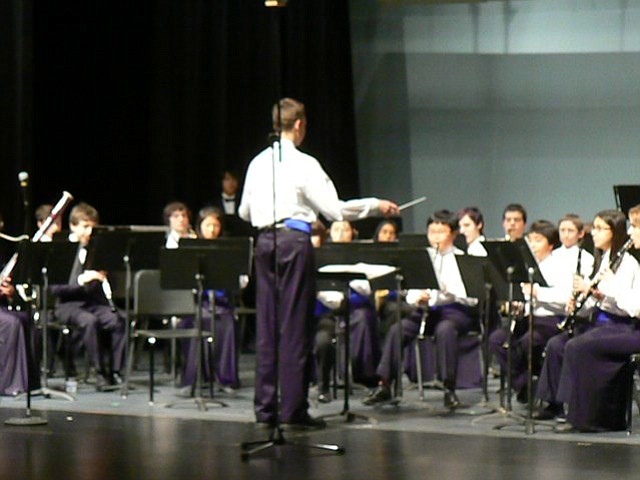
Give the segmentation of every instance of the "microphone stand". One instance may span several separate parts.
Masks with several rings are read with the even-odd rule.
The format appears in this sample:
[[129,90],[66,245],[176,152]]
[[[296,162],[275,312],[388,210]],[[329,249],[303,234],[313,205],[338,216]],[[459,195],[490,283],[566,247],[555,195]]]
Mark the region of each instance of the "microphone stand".
[[[274,285],[273,295],[275,324],[274,331],[275,362],[274,384],[276,403],[279,396],[279,377],[280,317],[279,306],[280,287],[277,230],[274,225],[278,222],[276,207],[276,161],[282,162],[282,119],[280,107],[280,101],[281,95],[279,94],[276,103],[277,107],[278,127],[277,138],[272,146],[273,151],[272,168],[273,216],[273,253]],[[241,461],[247,461],[254,454],[274,447],[288,444],[331,451],[340,454],[344,453],[344,448],[331,444],[310,444],[287,441],[284,436],[280,421],[279,407],[274,411],[274,421],[268,439],[248,442],[242,442],[241,447]],[[281,73],[283,66],[281,55],[282,50],[281,43],[282,30],[281,32],[280,12],[285,8],[289,0],[265,0],[265,7],[273,9],[274,36],[276,48],[275,57],[276,69],[276,88],[281,91],[281,84],[283,80]],[[277,160],[274,145],[278,147]]]

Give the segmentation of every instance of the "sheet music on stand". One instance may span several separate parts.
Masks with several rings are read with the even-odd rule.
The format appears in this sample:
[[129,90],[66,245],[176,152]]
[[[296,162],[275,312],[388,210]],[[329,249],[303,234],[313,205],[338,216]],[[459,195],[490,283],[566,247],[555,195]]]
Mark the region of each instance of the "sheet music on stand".
[[373,290],[395,288],[395,276],[398,251],[398,244],[392,243],[350,242],[352,243],[327,243],[315,251],[317,269],[320,274],[318,278],[323,283],[337,274],[342,273],[354,279],[368,279]]

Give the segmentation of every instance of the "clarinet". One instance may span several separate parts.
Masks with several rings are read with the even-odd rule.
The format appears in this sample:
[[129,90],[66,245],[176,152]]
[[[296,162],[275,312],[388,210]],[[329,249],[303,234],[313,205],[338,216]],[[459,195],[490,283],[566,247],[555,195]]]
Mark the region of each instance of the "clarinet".
[[[567,317],[563,321],[558,324],[558,328],[562,331],[566,329],[572,337],[577,317],[577,312],[581,309],[597,288],[607,270],[606,270],[595,277],[590,284],[586,293],[582,292],[575,292],[572,298],[575,303],[574,307]],[[611,259],[609,263],[609,270],[615,274],[622,262],[624,256],[633,245],[633,241],[630,237],[625,243]]]

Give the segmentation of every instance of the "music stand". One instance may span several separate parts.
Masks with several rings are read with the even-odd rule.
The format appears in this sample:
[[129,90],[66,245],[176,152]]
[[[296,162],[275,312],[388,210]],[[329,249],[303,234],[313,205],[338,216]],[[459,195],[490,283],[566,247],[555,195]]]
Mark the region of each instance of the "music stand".
[[[318,290],[338,290],[343,292],[345,305],[345,322],[344,347],[345,351],[344,372],[344,398],[343,409],[340,413],[323,416],[323,418],[344,417],[345,422],[351,422],[358,418],[376,424],[377,420],[362,414],[358,414],[350,411],[349,403],[350,393],[350,376],[349,372],[350,356],[350,323],[349,284],[354,279],[369,279],[373,289],[394,288],[393,280],[389,274],[395,272],[396,268],[378,268],[394,263],[397,255],[397,245],[389,243],[368,243],[352,242],[350,243],[329,243],[316,250],[316,265],[319,269],[318,278],[319,283]],[[384,274],[376,277],[376,273]]]
[[[197,348],[196,346],[197,370],[194,398],[187,401],[193,401],[200,410],[207,411],[207,403],[213,403],[223,406],[227,406],[222,402],[211,399],[205,399],[202,395],[202,342],[204,334],[202,326],[202,296],[205,289],[235,291],[239,289],[239,277],[250,273],[252,246],[252,239],[242,237],[221,239],[210,241],[205,240],[194,246],[175,249],[162,249],[160,253],[161,287],[167,289],[196,289],[196,312]],[[212,308],[212,331],[215,323],[215,308]],[[177,402],[166,407],[172,407],[185,402]],[[206,336],[211,334],[207,331]]]
[[616,206],[627,216],[629,209],[639,204],[640,204],[640,185],[614,185],[613,187]]
[[[398,262],[402,278],[401,286],[398,287],[398,292],[410,289],[440,289],[439,284],[429,251],[427,249],[427,238],[425,234],[411,237],[401,237]],[[397,297],[398,306],[396,310],[396,317],[398,345],[397,346],[398,352],[397,379],[394,393],[397,399],[402,398],[403,350],[402,342],[403,330],[400,308],[401,296],[399,292]],[[429,306],[423,306],[419,332],[416,341],[421,341],[425,336],[429,310]],[[422,369],[421,358],[416,357],[416,367],[418,371],[418,377],[422,378]],[[418,385],[420,399],[424,401],[424,387],[421,380]],[[421,241],[424,246],[419,247]]]
[[[45,418],[31,415],[31,375],[30,368],[27,368],[26,408],[24,417],[14,417],[7,419],[4,423],[8,425],[23,426],[29,426],[44,425],[48,423]],[[26,352],[28,357],[28,364],[33,362],[34,356],[32,350],[31,340],[32,334],[32,302],[27,300],[27,321],[25,329],[24,327]],[[18,264],[23,263],[23,271],[31,272],[30,264],[31,260],[26,253],[26,245],[32,242],[27,241],[23,241],[18,246],[18,252],[17,263],[13,270],[17,273],[16,268],[20,268]],[[24,284],[30,287],[31,283],[29,278],[20,278],[17,274],[14,280],[14,285]]]
[[[165,240],[166,228],[153,226],[100,226],[94,228],[88,248],[87,258],[85,264],[87,268],[97,270],[104,270],[112,274],[119,272],[124,272],[124,288],[119,284],[115,288],[123,293],[125,309],[125,357],[122,364],[127,365],[131,330],[131,322],[132,272],[144,269],[157,269],[159,264],[159,251]],[[122,386],[115,385],[111,388],[107,387],[103,390],[120,390],[121,396],[126,398],[129,388],[129,376],[126,372]]]
[[[515,419],[524,425],[526,434],[534,433],[532,380],[533,336],[533,298],[525,298],[520,288],[515,289],[514,285],[522,283],[536,283],[543,287],[548,285],[540,271],[536,260],[524,238],[512,242],[502,240],[482,242],[487,252],[490,261],[501,278],[500,287],[496,290],[499,298],[504,298],[504,289],[506,284],[510,323],[508,332],[507,347],[507,404],[504,413],[506,417]],[[528,328],[530,339],[528,353],[528,363],[527,374],[529,391],[528,392],[528,407],[526,417],[514,414],[511,407],[512,387],[511,381],[512,357],[512,341],[516,320],[512,305],[514,301],[525,301],[529,305]],[[509,424],[503,424],[493,427],[499,429],[509,426]]]
[[[41,395],[47,398],[53,397],[73,401],[75,397],[66,393],[48,388],[48,370],[49,366],[48,355],[49,351],[48,328],[49,317],[48,313],[49,285],[67,283],[75,257],[77,253],[78,244],[69,242],[26,242],[21,246],[20,259],[29,259],[29,262],[19,261],[15,271],[15,277],[19,283],[25,283],[40,287],[40,317],[42,321],[42,353],[41,388],[31,392],[31,396]],[[65,373],[69,366],[65,363]]]
[[477,309],[479,316],[479,325],[482,335],[482,353],[483,363],[482,384],[483,400],[478,406],[484,408],[488,408],[489,411],[480,412],[474,409],[460,412],[469,415],[474,415],[490,413],[495,411],[495,408],[488,406],[488,363],[489,359],[488,344],[488,337],[490,318],[491,292],[491,284],[487,282],[486,275],[486,258],[467,255],[456,255],[456,259],[463,283],[468,297],[478,299],[480,305]]

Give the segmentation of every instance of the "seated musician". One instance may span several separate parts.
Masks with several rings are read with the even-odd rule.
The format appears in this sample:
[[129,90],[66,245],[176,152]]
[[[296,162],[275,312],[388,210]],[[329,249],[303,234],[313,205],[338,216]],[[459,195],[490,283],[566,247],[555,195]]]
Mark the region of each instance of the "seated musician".
[[560,220],[558,224],[558,229],[560,238],[561,246],[555,249],[552,254],[566,264],[566,268],[574,271],[578,275],[583,278],[587,278],[592,273],[594,261],[593,255],[580,246],[585,234],[584,223],[578,215],[574,214],[566,214]]
[[[62,230],[62,216],[57,216],[56,220],[49,226],[42,236],[39,241],[44,242],[49,242],[53,240],[54,235]],[[37,224],[38,230],[42,227],[44,223],[50,215],[53,209],[53,205],[47,204],[43,204],[38,207],[35,211],[35,216]]]
[[502,223],[505,234],[505,238],[512,241],[523,238],[525,234],[527,221],[527,213],[524,207],[521,204],[513,203],[506,206],[503,212],[503,223]]
[[477,207],[465,207],[458,211],[458,219],[459,231],[465,238],[467,247],[466,251],[468,255],[486,257],[487,253],[482,243],[485,239],[483,232],[484,228],[484,222],[483,215]]
[[[612,259],[615,260],[627,238],[625,214],[616,210],[604,210],[597,214],[593,223],[592,236],[596,250],[594,268],[590,282],[598,281],[598,288],[594,292],[590,283],[574,281],[574,290],[582,294],[590,293],[590,298],[576,314],[577,318],[593,319],[590,321],[578,322],[573,328],[569,328],[549,340],[537,390],[537,397],[549,403],[544,409],[537,413],[536,417],[541,419],[559,417],[564,415],[563,401],[559,391],[562,387],[561,376],[566,345],[571,338],[580,336],[587,331],[611,323],[629,323],[628,313],[617,305],[615,295],[633,285],[635,268],[637,263],[630,255],[626,254],[621,258],[621,262],[615,273],[608,273]],[[575,307],[575,300],[566,307],[572,312]]]
[[[220,290],[213,291],[209,290],[204,294],[202,322],[204,331],[214,329],[214,350],[215,372],[216,379],[221,389],[228,393],[232,393],[240,387],[238,364],[239,360],[238,325],[235,316],[233,303],[227,292]],[[223,213],[218,207],[205,207],[198,213],[197,232],[199,238],[214,240],[220,237],[223,232]],[[197,350],[196,339],[183,341],[183,363],[182,384],[185,392],[190,391],[195,382],[197,373]],[[209,381],[209,365],[210,359],[207,348],[204,352],[203,381]],[[186,317],[179,323],[179,328],[195,328],[195,317]],[[215,305],[215,325],[212,327],[212,313]]]
[[[70,239],[79,243],[78,252],[71,273],[68,285],[51,285],[51,292],[57,299],[55,315],[60,321],[75,326],[74,343],[77,348],[81,344],[87,351],[91,367],[96,369],[96,389],[100,392],[106,385],[121,383],[120,371],[124,360],[125,344],[125,320],[122,313],[111,308],[106,295],[110,289],[106,271],[85,270],[84,266],[87,255],[87,248],[93,229],[99,222],[99,214],[95,208],[85,203],[80,203],[71,210],[69,219],[71,232]],[[107,349],[104,342],[109,340],[111,344],[111,358],[107,358]],[[75,367],[71,365],[69,375],[74,374]]]
[[549,339],[559,333],[558,324],[564,319],[564,309],[567,301],[571,294],[573,270],[552,253],[559,242],[558,231],[552,223],[541,219],[533,223],[527,235],[528,243],[537,261],[541,273],[549,286],[543,287],[538,285],[520,284],[526,298],[532,296],[533,310],[533,338],[530,337],[528,327],[528,314],[519,320],[515,331],[510,332],[508,327],[494,331],[489,338],[489,348],[499,361],[502,371],[508,374],[508,348],[511,348],[511,385],[516,392],[518,401],[524,403],[528,402],[527,371],[529,344],[533,342],[533,369],[539,370],[544,348]]
[[169,227],[169,232],[167,236],[165,247],[171,249],[178,248],[180,238],[196,238],[197,236],[191,226],[191,211],[183,202],[171,202],[164,207],[163,214],[164,223]]
[[[455,257],[464,253],[453,246],[457,234],[458,220],[455,214],[447,210],[440,210],[431,215],[427,222],[428,251],[435,268],[436,274],[440,288],[432,290],[409,290],[406,301],[417,308],[411,316],[402,320],[402,349],[418,336],[423,308],[428,309],[428,328],[435,336],[438,361],[438,376],[445,386],[444,405],[450,408],[455,408],[461,405],[455,392],[458,361],[458,337],[476,327],[477,321],[472,314],[472,309],[478,302],[477,298],[468,298]],[[386,337],[381,361],[378,367],[379,385],[362,401],[366,405],[372,405],[391,399],[391,382],[396,380],[398,357],[398,325],[394,323]]]
[[[376,375],[375,370],[381,354],[379,341],[378,324],[378,318],[373,304],[371,288],[367,280],[351,280],[350,286],[351,293],[349,298],[350,318],[350,356],[353,378],[356,383],[372,386],[376,384]],[[318,293],[317,299],[320,304],[316,310],[319,320],[315,341],[315,352],[317,363],[317,369],[320,379],[318,400],[324,403],[329,402],[331,398],[329,392],[329,381],[331,369],[335,366],[335,347],[336,321],[341,323],[339,310],[343,303],[343,293],[335,291],[323,291]],[[353,241],[356,233],[349,221],[334,221],[330,229],[330,240],[335,243],[349,243]],[[343,329],[341,324],[339,330]]]
[[398,242],[398,235],[399,231],[398,226],[393,220],[385,219],[378,224],[373,236],[374,242]]
[[38,362],[33,359],[32,351],[38,351],[39,343],[37,338],[32,338],[31,346],[37,347],[33,350],[27,348],[25,331],[28,326],[29,319],[26,311],[8,307],[17,301],[17,295],[10,277],[2,279],[0,286],[0,395],[15,395],[25,392],[30,385],[31,390],[39,388],[40,382],[38,368]]
[[[615,266],[607,273],[593,293],[593,298],[600,302],[601,307],[607,304],[617,306],[616,315],[598,316],[599,328],[594,328],[568,341],[566,345],[558,395],[558,399],[568,405],[567,423],[561,427],[561,431],[593,431],[624,430],[626,426],[627,403],[630,399],[629,383],[632,373],[628,368],[630,354],[640,353],[640,334],[635,323],[640,316],[640,264],[630,255],[626,253],[614,275]],[[635,248],[640,249],[640,204],[630,209],[629,216],[632,224],[631,239]],[[604,226],[598,222],[594,227]]]

